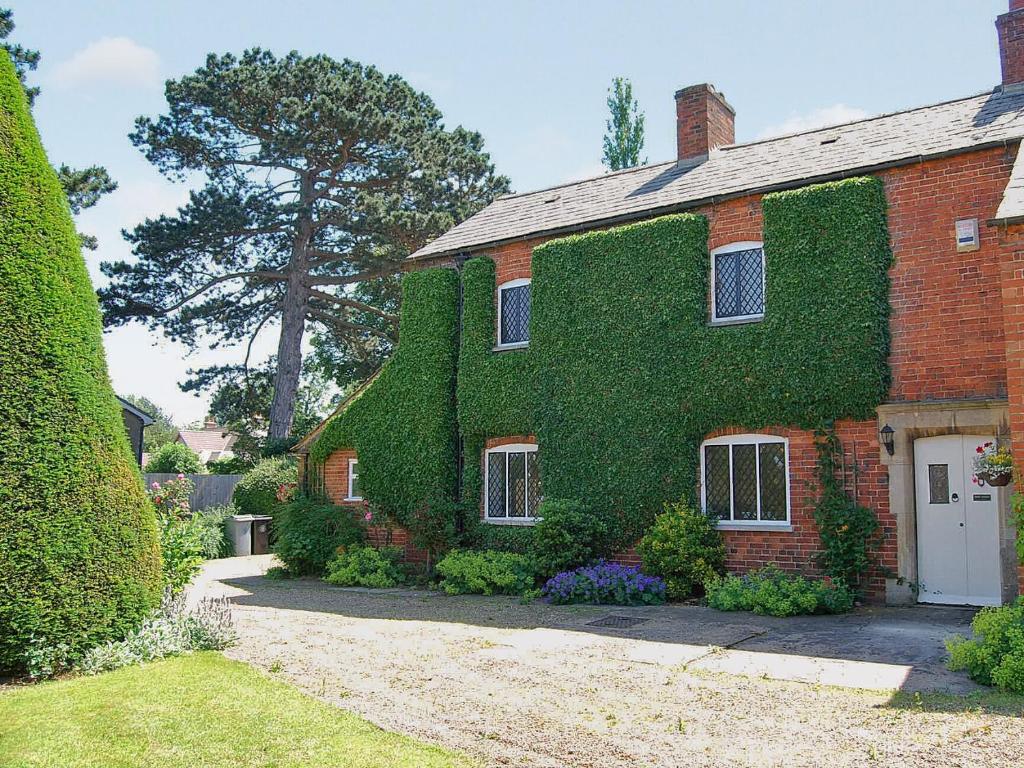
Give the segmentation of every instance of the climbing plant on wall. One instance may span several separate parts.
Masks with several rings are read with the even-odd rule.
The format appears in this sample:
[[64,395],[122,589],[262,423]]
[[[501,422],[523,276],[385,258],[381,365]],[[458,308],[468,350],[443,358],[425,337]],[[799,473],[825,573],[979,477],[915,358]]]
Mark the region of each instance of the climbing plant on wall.
[[353,448],[359,458],[360,479],[364,496],[396,518],[399,523],[407,526],[426,506],[451,501],[456,484],[456,433],[454,397],[457,325],[458,275],[454,270],[432,269],[410,274],[404,278],[399,347],[377,377],[349,406],[330,421],[310,451],[310,460],[321,463],[338,448]]
[[730,425],[758,429],[779,425],[813,428],[832,418],[868,418],[888,389],[888,269],[890,262],[884,191],[876,178],[858,178],[764,196],[763,203],[766,268],[766,313],[763,322],[715,327],[708,325],[708,224],[702,216],[682,214],[552,241],[535,249],[533,261],[531,343],[528,352],[493,353],[495,277],[487,259],[468,262],[464,280],[465,311],[459,387],[459,414],[466,441],[466,491],[479,491],[478,455],[485,437],[535,432],[540,446],[541,481],[546,498],[578,498],[617,518],[621,544],[633,543],[665,500],[691,495],[696,486],[700,442],[707,433]]

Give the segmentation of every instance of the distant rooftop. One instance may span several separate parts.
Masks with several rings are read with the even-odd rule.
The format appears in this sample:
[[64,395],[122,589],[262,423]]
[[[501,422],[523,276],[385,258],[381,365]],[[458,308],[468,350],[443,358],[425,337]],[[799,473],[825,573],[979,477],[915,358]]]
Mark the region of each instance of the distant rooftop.
[[[714,149],[704,162],[683,166],[674,161],[635,168],[532,192],[504,196],[411,255],[412,260],[448,255],[534,236],[559,234],[695,207],[717,200],[786,188],[880,170],[884,168],[977,149],[1018,143],[1024,135],[1024,91],[1004,92],[999,88],[979,95],[860,120],[846,124]],[[1024,167],[1018,182],[1019,200],[1006,209],[1024,216]]]

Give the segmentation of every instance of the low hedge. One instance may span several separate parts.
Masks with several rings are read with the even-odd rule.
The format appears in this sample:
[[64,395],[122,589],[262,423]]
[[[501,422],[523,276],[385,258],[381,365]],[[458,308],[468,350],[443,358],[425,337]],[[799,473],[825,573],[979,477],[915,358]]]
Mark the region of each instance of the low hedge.
[[520,595],[533,587],[535,579],[533,566],[528,557],[507,552],[491,551],[452,550],[436,565],[436,573],[441,577],[440,588],[448,594]]

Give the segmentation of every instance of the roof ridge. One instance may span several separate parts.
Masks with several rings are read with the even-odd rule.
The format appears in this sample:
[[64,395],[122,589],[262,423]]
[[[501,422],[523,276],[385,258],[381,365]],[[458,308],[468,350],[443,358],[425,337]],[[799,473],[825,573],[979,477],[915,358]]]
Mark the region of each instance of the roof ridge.
[[776,141],[842,128],[862,123],[883,119],[894,116],[971,100],[984,96],[990,96],[1002,92],[998,87],[967,96],[950,99],[909,108],[882,113],[831,125],[808,129],[746,142],[738,143],[719,147],[719,149],[728,151],[744,147],[755,146]]
[[609,178],[650,169],[661,165],[673,165],[677,162],[670,160],[647,164],[586,177],[549,186],[522,192],[511,193],[500,196],[495,200],[513,199],[573,186],[605,178]]

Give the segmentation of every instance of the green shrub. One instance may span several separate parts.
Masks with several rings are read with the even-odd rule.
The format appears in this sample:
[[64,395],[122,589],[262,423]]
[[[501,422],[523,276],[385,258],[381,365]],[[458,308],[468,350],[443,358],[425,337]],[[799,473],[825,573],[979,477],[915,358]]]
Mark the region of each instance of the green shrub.
[[120,407],[111,388],[104,354],[100,313],[64,194],[43,150],[9,56],[0,53],[0,670],[22,670],[32,647],[64,645],[71,656],[133,630],[160,601],[161,579],[157,525],[126,435]]
[[689,597],[706,582],[724,571],[725,547],[720,533],[711,518],[690,508],[684,501],[665,505],[664,512],[657,517],[653,525],[636,547],[642,561],[644,573],[662,578],[667,586],[667,595],[670,600],[681,600]]
[[231,503],[224,505],[217,505],[208,507],[194,514],[194,520],[199,532],[203,554],[206,559],[215,559],[233,556],[233,543],[228,535],[227,522],[231,516],[238,514],[237,508]]
[[353,546],[341,552],[327,564],[327,575],[324,581],[339,586],[360,586],[370,588],[392,588],[404,583],[404,575],[399,565],[403,553],[399,547],[386,547],[378,549],[373,547]]
[[186,445],[178,442],[171,442],[163,445],[150,458],[143,469],[147,473],[165,473],[198,474],[203,473],[203,466],[199,456]]
[[818,456],[818,476],[822,486],[822,493],[813,513],[822,546],[818,560],[824,572],[833,579],[844,583],[858,593],[862,592],[873,561],[873,554],[879,543],[878,533],[880,525],[874,511],[858,504],[848,497],[836,474],[843,471],[838,465],[842,455],[841,445],[833,429],[818,432],[816,445]]
[[183,518],[161,511],[157,515],[160,534],[164,586],[174,594],[178,594],[191,582],[199,571],[204,559],[204,544],[200,527],[194,518]]
[[534,526],[532,553],[537,573],[544,578],[585,565],[610,556],[612,549],[612,533],[606,520],[580,501],[571,500],[548,499],[539,504],[538,516],[542,519]]
[[1024,693],[1024,597],[1018,597],[1014,604],[1000,607],[984,608],[976,614],[972,622],[972,628],[975,638],[955,637],[946,642],[950,654],[949,668],[953,670],[966,670],[972,679],[984,685],[994,685],[1011,692]]
[[325,501],[301,497],[280,507],[273,521],[273,528],[276,536],[275,553],[291,576],[323,575],[328,562],[338,554],[339,548],[346,548],[363,543],[365,536],[364,529],[354,516],[352,508],[330,504]]
[[206,463],[206,470],[211,474],[243,474],[253,467],[253,463],[246,459],[236,455],[228,458],[216,459],[211,460]]
[[713,578],[705,586],[709,606],[721,611],[747,611],[781,617],[809,614],[846,612],[852,609],[854,601],[853,593],[840,583],[830,583],[823,580],[810,580],[801,576],[788,575],[772,565],[740,576],[730,575],[723,578]]
[[297,469],[294,461],[289,457],[282,456],[262,460],[246,473],[234,488],[233,501],[241,514],[262,515],[274,516],[283,504],[278,498],[280,488],[297,482]]
[[520,595],[533,587],[535,581],[533,567],[528,557],[514,553],[490,551],[452,550],[436,565],[436,572],[442,579],[440,586],[448,594]]

